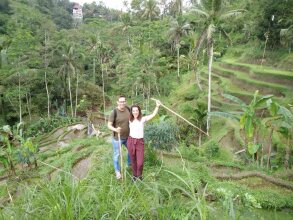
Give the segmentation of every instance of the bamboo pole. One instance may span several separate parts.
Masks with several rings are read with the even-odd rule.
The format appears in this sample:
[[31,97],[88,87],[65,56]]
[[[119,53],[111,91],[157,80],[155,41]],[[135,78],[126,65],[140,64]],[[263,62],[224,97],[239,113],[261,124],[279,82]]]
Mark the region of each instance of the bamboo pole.
[[54,166],[41,161],[38,162],[41,163],[45,165],[55,169],[56,170],[61,171],[59,172],[63,172],[71,176],[77,180],[78,180],[80,179],[71,173],[63,170],[59,168]]
[[122,150],[121,141],[120,133],[118,131],[118,141],[119,145],[120,159],[121,173],[121,177],[123,182],[124,176],[123,161],[123,154]]
[[[186,122],[190,125],[197,129],[206,135],[209,136],[208,134],[193,124],[183,117],[177,113],[167,107],[161,103],[162,104],[160,105],[166,109],[180,118]],[[154,101],[155,101],[158,99],[150,98]]]

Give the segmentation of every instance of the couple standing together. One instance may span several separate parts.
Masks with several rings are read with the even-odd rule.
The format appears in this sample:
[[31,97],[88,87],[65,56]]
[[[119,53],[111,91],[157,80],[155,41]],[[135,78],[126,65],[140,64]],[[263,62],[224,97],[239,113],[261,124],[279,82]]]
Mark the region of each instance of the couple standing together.
[[128,165],[132,165],[133,178],[134,180],[138,179],[142,180],[142,176],[144,159],[144,123],[152,119],[157,113],[160,105],[161,105],[160,101],[156,100],[156,107],[152,114],[146,116],[142,116],[141,108],[137,105],[133,105],[130,109],[126,106],[126,100],[125,96],[118,96],[117,107],[112,112],[109,118],[108,124],[108,128],[113,131],[113,137],[112,141],[113,147],[113,162],[116,176],[117,180],[121,178],[121,173],[119,163],[119,155],[120,157],[119,146],[118,133],[120,134],[121,142],[128,150]]

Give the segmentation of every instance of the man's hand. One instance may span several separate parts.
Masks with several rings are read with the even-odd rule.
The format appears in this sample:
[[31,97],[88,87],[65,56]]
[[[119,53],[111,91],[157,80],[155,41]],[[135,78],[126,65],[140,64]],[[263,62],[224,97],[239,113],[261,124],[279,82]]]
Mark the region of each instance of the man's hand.
[[120,133],[121,131],[121,127],[117,127],[115,130],[115,132]]

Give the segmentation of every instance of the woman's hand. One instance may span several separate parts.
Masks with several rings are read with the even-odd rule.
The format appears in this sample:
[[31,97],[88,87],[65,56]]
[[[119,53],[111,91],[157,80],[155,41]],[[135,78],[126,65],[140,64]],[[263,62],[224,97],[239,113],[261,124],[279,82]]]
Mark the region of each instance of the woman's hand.
[[156,100],[156,107],[159,107],[161,104],[162,103],[158,100]]

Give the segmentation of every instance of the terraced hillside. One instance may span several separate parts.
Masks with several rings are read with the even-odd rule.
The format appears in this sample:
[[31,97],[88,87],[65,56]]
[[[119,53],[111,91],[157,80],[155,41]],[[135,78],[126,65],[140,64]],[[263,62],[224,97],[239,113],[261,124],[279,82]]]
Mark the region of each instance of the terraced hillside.
[[260,95],[274,94],[274,99],[283,104],[287,103],[293,103],[293,71],[278,70],[271,68],[262,66],[243,63],[238,62],[234,60],[224,60],[220,62],[215,62],[213,66],[213,80],[217,85],[213,90],[213,98],[212,102],[214,107],[220,108],[223,110],[237,107],[230,103],[221,96],[222,93],[226,93],[231,94],[240,98],[245,102],[249,102],[252,98],[256,90],[259,90]]

